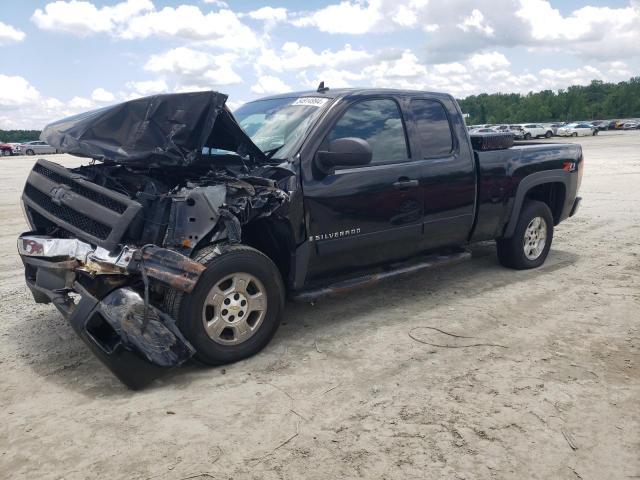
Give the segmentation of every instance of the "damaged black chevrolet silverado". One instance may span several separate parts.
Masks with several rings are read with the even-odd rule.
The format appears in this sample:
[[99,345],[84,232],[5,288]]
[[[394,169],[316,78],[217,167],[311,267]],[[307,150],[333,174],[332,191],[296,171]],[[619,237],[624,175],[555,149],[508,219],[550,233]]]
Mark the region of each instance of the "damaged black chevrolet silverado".
[[31,230],[18,237],[18,249],[25,266],[26,281],[37,303],[53,303],[92,350],[124,383],[135,389],[193,356],[212,366],[237,361],[257,352],[269,342],[279,325],[285,297],[306,300],[368,284],[389,277],[468,256],[463,247],[471,243],[496,239],[499,261],[506,266],[522,270],[542,265],[550,249],[554,226],[576,212],[583,165],[582,149],[576,145],[544,144],[514,145],[509,135],[469,136],[457,103],[449,94],[377,89],[335,90],[321,88],[312,92],[285,94],[250,102],[232,114],[225,105],[227,96],[213,92],[160,95],[136,100],[58,121],[45,128],[41,138],[64,152],[92,159],[87,165],[71,169],[39,159],[28,177],[21,201]]

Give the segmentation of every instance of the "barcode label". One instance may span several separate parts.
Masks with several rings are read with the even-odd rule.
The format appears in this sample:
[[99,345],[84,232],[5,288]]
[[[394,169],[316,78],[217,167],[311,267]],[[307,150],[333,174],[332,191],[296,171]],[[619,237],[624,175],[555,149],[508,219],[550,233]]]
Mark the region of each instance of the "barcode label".
[[320,107],[326,103],[329,99],[328,98],[312,97],[302,97],[294,101],[291,105],[296,106],[311,106]]

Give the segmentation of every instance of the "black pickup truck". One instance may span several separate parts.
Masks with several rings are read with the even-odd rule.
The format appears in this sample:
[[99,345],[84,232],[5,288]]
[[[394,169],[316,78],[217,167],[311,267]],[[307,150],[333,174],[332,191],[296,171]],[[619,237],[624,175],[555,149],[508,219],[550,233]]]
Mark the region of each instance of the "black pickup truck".
[[127,385],[135,389],[194,355],[203,362],[214,365],[237,361],[262,350],[278,328],[285,298],[310,300],[437,264],[455,261],[468,255],[464,248],[474,242],[496,240],[499,261],[508,268],[525,269],[541,266],[548,254],[556,225],[576,212],[584,158],[580,146],[545,143],[515,145],[510,134],[469,136],[459,106],[449,94],[379,89],[331,90],[322,87],[316,91],[278,95],[247,103],[232,114],[225,105],[226,96],[213,91],[151,96],[61,120],[46,127],[41,138],[64,152],[93,159],[87,165],[70,169],[38,159],[27,180],[21,200],[30,229],[18,238],[18,249],[24,264],[26,281],[37,303],[53,303],[97,356]]

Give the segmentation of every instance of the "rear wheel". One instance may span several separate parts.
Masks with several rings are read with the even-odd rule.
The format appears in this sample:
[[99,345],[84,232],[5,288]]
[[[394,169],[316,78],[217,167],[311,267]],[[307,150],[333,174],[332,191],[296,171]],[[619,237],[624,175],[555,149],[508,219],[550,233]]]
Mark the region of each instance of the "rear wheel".
[[552,133],[551,131],[547,131],[545,134],[545,138],[547,138],[547,139],[552,137]]
[[528,269],[535,268],[543,264],[550,249],[553,237],[553,217],[549,208],[545,203],[537,201],[526,201],[523,207],[512,237],[498,240],[497,247],[498,259],[503,266],[516,269]]
[[532,137],[530,133],[526,133],[524,136],[525,141],[526,140],[530,140]]
[[34,151],[32,149],[28,149],[27,151],[26,149],[26,155],[32,156],[34,155]]
[[10,156],[12,154],[11,150],[7,149],[3,150],[2,151],[2,155],[5,156]]
[[594,136],[598,135],[598,130],[596,129],[594,129],[592,135]]
[[572,137],[578,137],[578,133],[577,132],[573,132],[572,135]]
[[202,249],[194,259],[207,266],[193,291],[189,295],[171,291],[166,300],[167,310],[176,318],[180,329],[196,350],[196,357],[203,362],[212,365],[231,363],[251,356],[266,346],[275,333],[279,325],[284,302],[284,289],[278,269],[270,259],[255,249],[244,246],[232,246],[221,254],[212,247]]

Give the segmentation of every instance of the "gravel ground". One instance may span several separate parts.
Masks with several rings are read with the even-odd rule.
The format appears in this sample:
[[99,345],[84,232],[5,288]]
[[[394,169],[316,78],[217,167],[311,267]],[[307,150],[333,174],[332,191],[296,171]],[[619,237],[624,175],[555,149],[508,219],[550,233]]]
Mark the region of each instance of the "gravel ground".
[[[317,303],[288,305],[282,327],[264,353],[224,369],[187,365],[140,392],[127,391],[92,355],[52,306],[35,305],[22,280],[22,265],[15,251],[15,236],[25,228],[18,199],[33,158],[0,158],[0,213],[2,222],[0,272],[0,478],[74,479],[79,478],[176,479],[194,478],[319,479],[339,478],[556,479],[628,479],[640,475],[640,132],[608,132],[599,136],[567,140],[582,143],[587,163],[581,193],[585,200],[577,216],[558,226],[550,256],[542,268],[522,273],[499,267],[492,243],[473,247],[473,260],[452,267],[431,270]],[[48,157],[69,166],[78,160],[62,155]],[[454,339],[431,328],[471,337]],[[419,341],[458,347],[433,347]],[[495,345],[464,347],[472,343]]]

